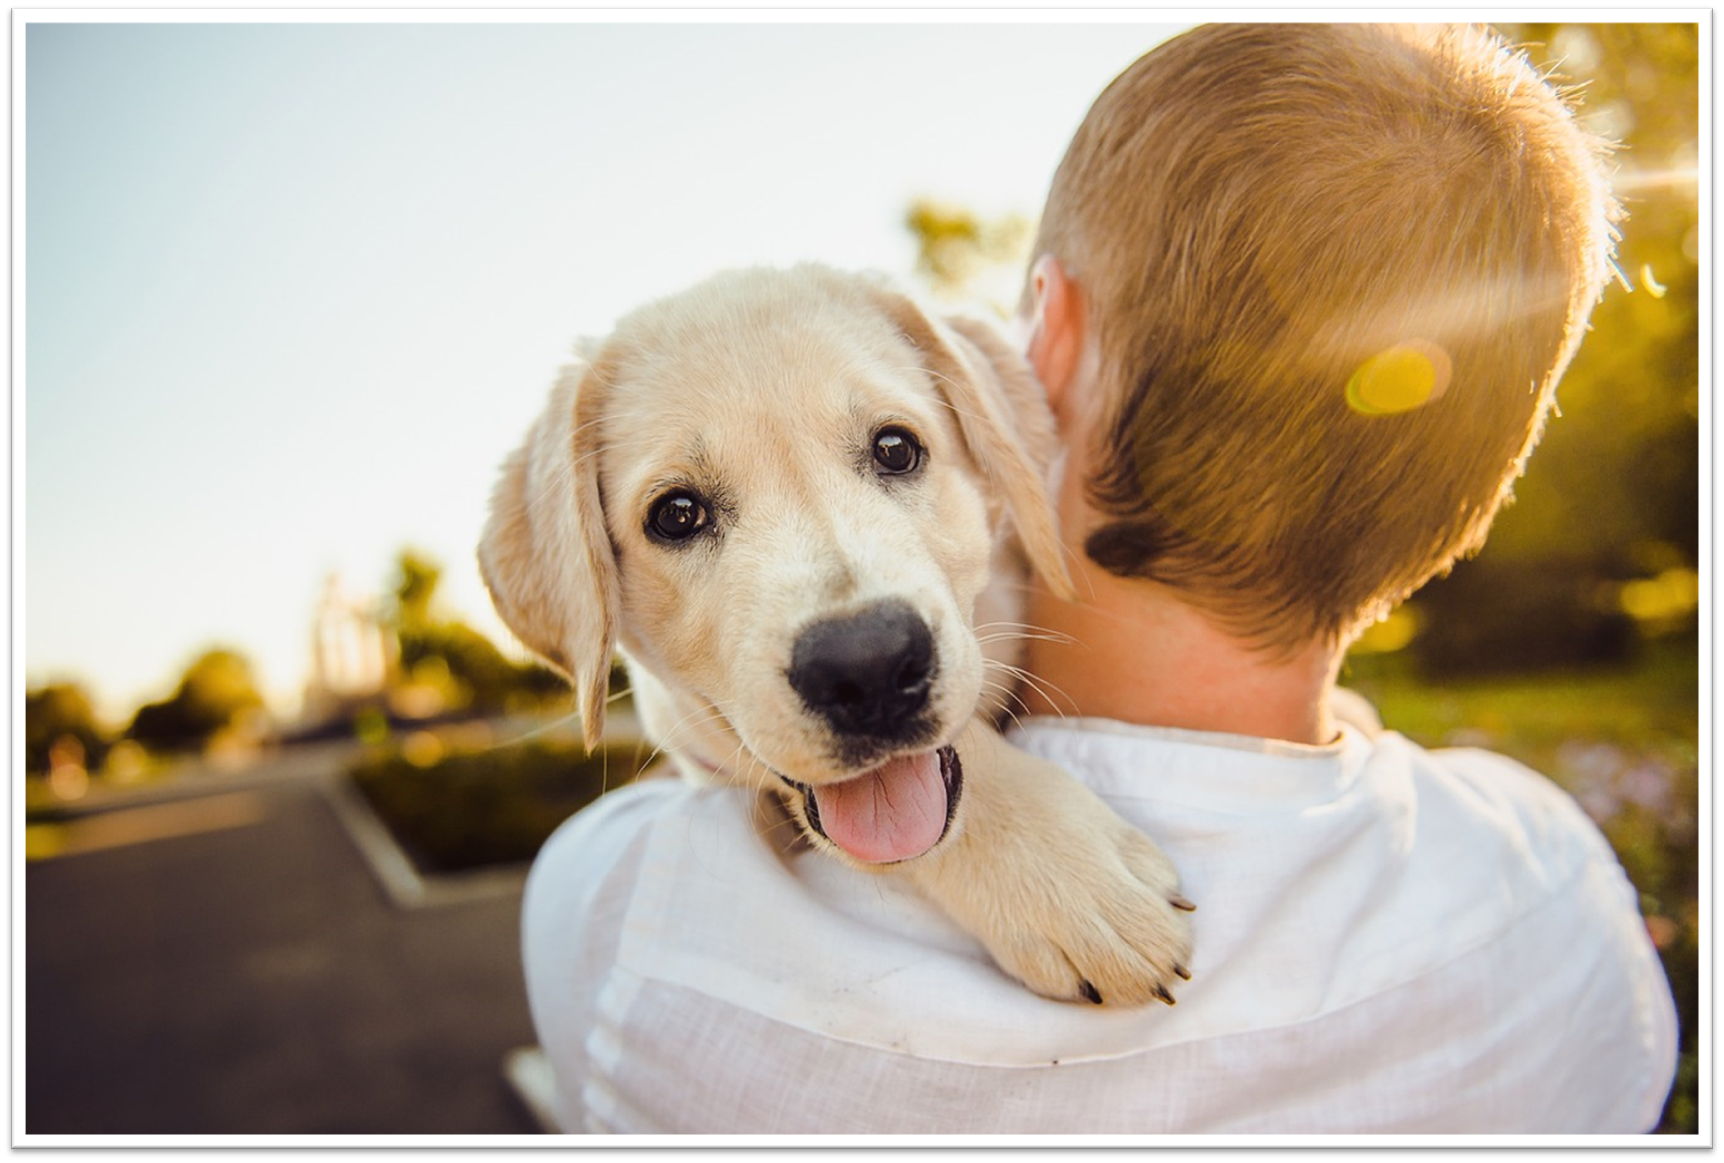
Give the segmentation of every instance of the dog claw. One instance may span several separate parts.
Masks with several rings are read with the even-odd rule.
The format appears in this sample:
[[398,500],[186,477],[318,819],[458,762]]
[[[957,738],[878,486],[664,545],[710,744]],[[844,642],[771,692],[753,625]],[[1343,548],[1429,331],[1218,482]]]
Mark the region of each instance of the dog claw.
[[1168,903],[1173,907],[1182,911],[1190,912],[1196,910],[1197,906],[1181,895],[1176,894],[1168,898]]
[[1080,984],[1080,994],[1091,1003],[1098,1005],[1103,1004],[1103,999],[1093,984],[1084,979]]
[[1182,980],[1191,981],[1191,975],[1188,969],[1182,965],[1174,965],[1174,971]]
[[1165,987],[1157,985],[1156,996],[1167,1005],[1172,1006],[1176,1004],[1174,997],[1167,991]]

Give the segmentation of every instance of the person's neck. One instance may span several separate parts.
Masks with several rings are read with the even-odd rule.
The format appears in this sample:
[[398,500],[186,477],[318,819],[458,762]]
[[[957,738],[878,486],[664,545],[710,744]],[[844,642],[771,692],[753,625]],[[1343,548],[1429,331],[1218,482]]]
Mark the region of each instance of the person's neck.
[[1336,738],[1328,700],[1343,652],[1317,642],[1288,658],[1264,653],[1217,629],[1198,612],[1155,583],[1119,578],[1080,558],[1073,571],[1079,601],[1065,602],[1034,586],[1026,619],[1039,636],[1029,639],[1026,668],[1034,680],[1020,694],[1031,713],[1101,717],[1131,723],[1322,744]]

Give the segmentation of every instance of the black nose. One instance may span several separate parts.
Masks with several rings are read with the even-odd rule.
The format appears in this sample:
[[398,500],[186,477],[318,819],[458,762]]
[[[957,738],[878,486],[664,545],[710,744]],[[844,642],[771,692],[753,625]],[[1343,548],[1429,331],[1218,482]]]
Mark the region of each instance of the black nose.
[[896,602],[879,604],[855,615],[813,622],[796,640],[787,677],[806,705],[840,733],[892,739],[909,737],[922,725],[915,719],[928,702],[934,667],[933,639],[926,623],[905,604]]

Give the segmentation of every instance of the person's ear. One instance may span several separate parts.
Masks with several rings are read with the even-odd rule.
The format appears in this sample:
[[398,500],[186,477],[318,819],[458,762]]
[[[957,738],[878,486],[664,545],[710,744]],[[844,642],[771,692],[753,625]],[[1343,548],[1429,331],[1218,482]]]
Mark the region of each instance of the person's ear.
[[1030,277],[1032,298],[1026,356],[1045,389],[1052,411],[1063,419],[1069,410],[1073,387],[1079,375],[1086,342],[1086,316],[1081,288],[1071,279],[1052,255],[1044,254],[1033,265]]

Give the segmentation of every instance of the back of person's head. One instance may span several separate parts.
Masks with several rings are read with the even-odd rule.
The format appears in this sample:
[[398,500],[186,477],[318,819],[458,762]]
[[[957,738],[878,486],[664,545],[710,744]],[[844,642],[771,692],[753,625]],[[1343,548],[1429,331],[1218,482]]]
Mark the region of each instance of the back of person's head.
[[1609,274],[1615,209],[1601,174],[1602,150],[1527,61],[1483,30],[1449,27],[1273,24],[1200,27],[1137,61],[1100,96],[1054,178],[1034,253],[1053,255],[1081,289],[1099,361],[1101,411],[1087,487],[1103,522],[1086,537],[1085,552],[1109,572],[1163,582],[1230,631],[1270,648],[1293,649],[1317,635],[1344,640],[1463,554],[1475,550],[1539,434],[1555,388]]

